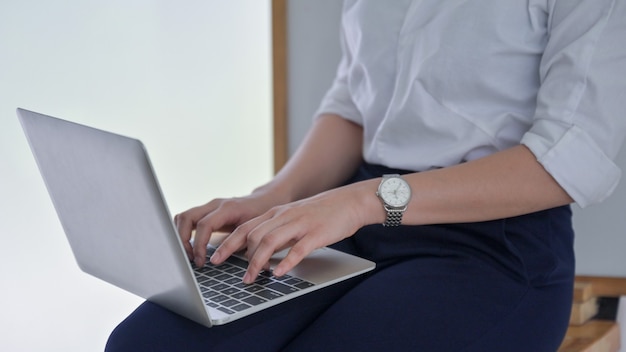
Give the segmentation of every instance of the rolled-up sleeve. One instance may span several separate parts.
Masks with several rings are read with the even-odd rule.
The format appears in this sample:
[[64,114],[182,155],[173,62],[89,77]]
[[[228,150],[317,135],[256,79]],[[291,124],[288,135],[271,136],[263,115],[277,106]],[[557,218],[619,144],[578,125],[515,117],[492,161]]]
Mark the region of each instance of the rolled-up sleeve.
[[555,0],[548,1],[551,5],[549,20],[549,37],[540,68],[541,86],[538,93],[535,117],[531,128],[523,137],[521,142],[533,152],[541,164],[581,207],[600,202],[611,194],[620,180],[621,170],[613,161],[619,151],[626,133],[626,0],[604,0],[582,1]]

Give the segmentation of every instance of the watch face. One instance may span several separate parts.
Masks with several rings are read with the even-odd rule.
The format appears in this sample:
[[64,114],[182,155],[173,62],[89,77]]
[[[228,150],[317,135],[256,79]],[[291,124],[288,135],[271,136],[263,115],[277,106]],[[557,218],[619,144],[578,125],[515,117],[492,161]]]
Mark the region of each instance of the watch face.
[[392,177],[383,181],[380,186],[379,191],[380,196],[386,204],[390,206],[397,207],[403,207],[407,205],[409,201],[411,195],[411,191],[409,185],[402,179],[398,177]]

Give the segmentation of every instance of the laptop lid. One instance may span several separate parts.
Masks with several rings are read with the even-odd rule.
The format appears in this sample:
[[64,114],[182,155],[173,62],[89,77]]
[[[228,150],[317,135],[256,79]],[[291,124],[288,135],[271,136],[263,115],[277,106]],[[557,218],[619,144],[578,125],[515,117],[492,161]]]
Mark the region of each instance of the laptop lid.
[[191,269],[152,170],[150,162],[140,141],[54,118],[18,108],[18,114],[45,183],[78,265],[83,271],[137,295],[152,301],[204,325],[211,326],[210,320],[196,286]]

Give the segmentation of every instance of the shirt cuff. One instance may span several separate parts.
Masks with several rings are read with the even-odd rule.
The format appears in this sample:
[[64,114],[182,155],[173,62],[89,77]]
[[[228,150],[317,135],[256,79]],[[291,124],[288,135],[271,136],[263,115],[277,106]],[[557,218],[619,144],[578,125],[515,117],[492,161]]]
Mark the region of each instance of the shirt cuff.
[[[555,123],[546,120],[535,122],[532,129],[523,136],[521,143],[527,146],[546,170],[574,200],[582,208],[603,201],[614,191],[618,184],[621,176],[621,169],[602,150],[584,130],[575,125],[566,128],[558,127],[562,133],[555,133]],[[545,135],[556,136],[560,134],[560,136],[552,140]],[[550,129],[552,133],[547,133]]]

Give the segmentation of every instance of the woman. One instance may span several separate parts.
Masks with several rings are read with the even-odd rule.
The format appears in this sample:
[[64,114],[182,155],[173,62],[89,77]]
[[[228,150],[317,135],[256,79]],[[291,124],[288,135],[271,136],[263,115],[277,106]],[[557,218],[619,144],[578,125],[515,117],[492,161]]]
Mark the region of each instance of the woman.
[[[327,245],[377,261],[375,272],[220,327],[204,328],[146,302],[114,331],[107,346],[109,350],[283,350],[489,351],[556,351],[563,337],[569,320],[574,272],[573,235],[569,203],[584,206],[604,200],[616,186],[621,172],[613,161],[625,134],[626,52],[619,43],[626,37],[626,2],[622,0],[436,1],[346,1],[342,21],[342,45],[344,53],[335,81],[322,102],[312,128],[301,147],[272,181],[243,198],[217,199],[176,216],[175,222],[190,258],[199,266],[205,263],[205,246],[214,230],[234,229],[210,260],[216,265],[238,250],[245,249],[250,262],[244,282],[252,282],[275,252],[290,246],[289,255],[273,269],[277,277],[287,272],[312,250]],[[195,229],[194,246],[189,242]]]

